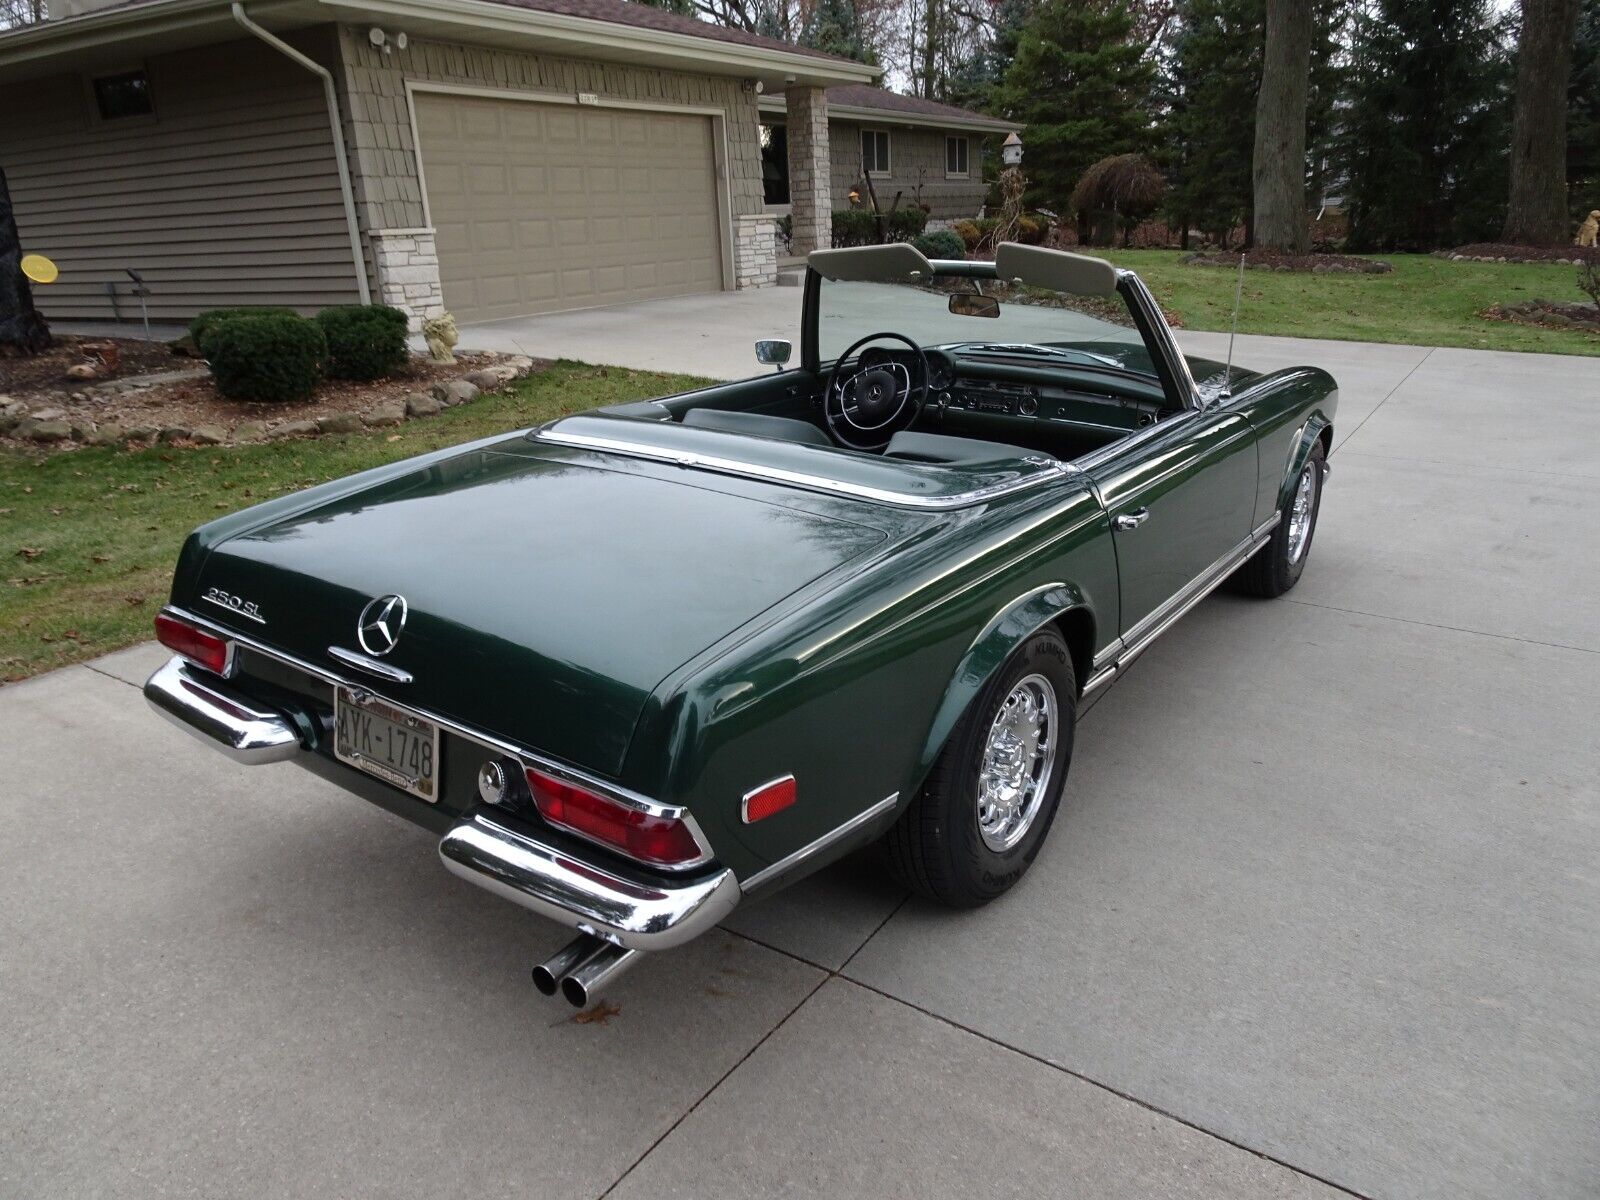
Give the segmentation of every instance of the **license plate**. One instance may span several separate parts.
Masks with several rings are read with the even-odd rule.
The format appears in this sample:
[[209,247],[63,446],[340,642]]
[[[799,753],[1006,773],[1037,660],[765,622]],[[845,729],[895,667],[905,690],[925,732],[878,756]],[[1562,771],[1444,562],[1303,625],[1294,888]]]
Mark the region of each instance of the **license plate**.
[[335,697],[335,733],[334,750],[336,758],[430,803],[437,801],[436,777],[439,759],[439,732],[436,725],[375,698],[358,699],[346,689],[338,688]]

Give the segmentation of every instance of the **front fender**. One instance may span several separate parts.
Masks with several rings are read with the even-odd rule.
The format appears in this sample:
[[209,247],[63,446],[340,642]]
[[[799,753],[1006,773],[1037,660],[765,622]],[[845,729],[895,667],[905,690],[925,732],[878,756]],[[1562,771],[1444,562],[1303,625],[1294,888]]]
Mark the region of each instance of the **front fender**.
[[1071,610],[1090,611],[1085,595],[1075,584],[1053,581],[1011,601],[977,634],[960,662],[941,701],[918,757],[916,780],[925,778],[961,717],[996,670],[1031,634]]
[[1296,482],[1315,446],[1321,438],[1323,431],[1330,427],[1331,421],[1320,411],[1309,416],[1292,442],[1285,470],[1279,485],[1277,499],[1277,511],[1282,512],[1291,499]]

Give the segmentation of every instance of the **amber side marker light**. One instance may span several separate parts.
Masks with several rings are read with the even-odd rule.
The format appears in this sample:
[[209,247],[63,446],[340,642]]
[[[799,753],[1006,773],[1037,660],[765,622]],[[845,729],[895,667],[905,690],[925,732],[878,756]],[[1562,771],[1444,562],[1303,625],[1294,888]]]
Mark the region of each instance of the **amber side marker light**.
[[167,613],[161,612],[155,616],[154,622],[156,635],[161,644],[206,670],[218,675],[225,675],[228,666],[229,643],[224,639]]
[[635,860],[658,866],[681,866],[699,861],[705,855],[687,824],[678,818],[652,815],[530,767],[525,774],[536,807],[547,822],[610,847]]
[[741,818],[745,824],[750,824],[775,814],[792,806],[797,801],[797,785],[794,776],[786,775],[763,785],[745,794],[741,804]]

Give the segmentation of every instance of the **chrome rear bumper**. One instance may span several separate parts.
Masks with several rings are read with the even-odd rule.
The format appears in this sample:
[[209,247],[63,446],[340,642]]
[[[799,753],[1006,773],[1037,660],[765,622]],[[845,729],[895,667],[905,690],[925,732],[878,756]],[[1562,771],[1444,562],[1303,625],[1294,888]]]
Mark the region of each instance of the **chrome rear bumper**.
[[710,929],[734,909],[742,893],[733,873],[725,868],[698,880],[670,881],[628,879],[581,861],[541,841],[515,817],[479,805],[446,833],[439,845],[440,858],[452,873],[541,915],[629,949],[657,950],[675,947]]
[[[725,868],[690,880],[660,880],[643,873],[631,879],[588,863],[539,839],[539,828],[508,813],[479,804],[447,830],[438,848],[443,863],[452,873],[549,919],[628,949],[655,950],[677,946],[708,930],[734,909],[742,895],[736,876]],[[253,765],[290,759],[302,752],[302,739],[292,719],[267,709],[233,685],[175,657],[151,675],[143,690],[151,706],[174,724],[242,763]]]
[[218,748],[238,762],[254,765],[290,759],[302,750],[301,736],[291,721],[279,713],[267,709],[218,678],[186,662],[182,657],[174,657],[152,675],[143,688],[146,699],[155,710],[180,728]]

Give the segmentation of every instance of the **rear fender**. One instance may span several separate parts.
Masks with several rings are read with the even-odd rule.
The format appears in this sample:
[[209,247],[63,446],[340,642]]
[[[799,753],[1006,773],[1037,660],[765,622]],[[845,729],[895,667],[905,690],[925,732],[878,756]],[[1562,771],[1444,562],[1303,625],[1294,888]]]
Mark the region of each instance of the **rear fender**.
[[1071,610],[1088,607],[1082,591],[1075,585],[1054,581],[1013,600],[979,632],[961,660],[935,714],[917,762],[916,781],[924,780],[963,714],[967,710],[993,674],[1021,644],[1042,627]]

